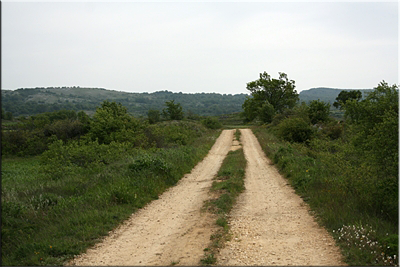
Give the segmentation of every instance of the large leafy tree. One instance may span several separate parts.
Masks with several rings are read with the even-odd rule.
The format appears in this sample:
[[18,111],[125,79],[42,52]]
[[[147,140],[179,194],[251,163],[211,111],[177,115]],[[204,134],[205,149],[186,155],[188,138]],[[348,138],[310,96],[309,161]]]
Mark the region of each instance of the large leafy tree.
[[282,113],[285,109],[289,109],[294,107],[299,98],[295,88],[295,82],[288,79],[286,73],[279,73],[279,79],[273,79],[268,73],[264,72],[260,74],[260,79],[247,83],[247,89],[251,92],[251,96],[246,99],[243,105],[244,115],[247,121],[251,121],[258,117],[261,120],[265,122],[270,122],[275,113]]
[[334,107],[338,108],[343,109],[343,108],[345,104],[348,100],[353,100],[360,101],[362,97],[362,94],[360,90],[354,90],[352,91],[341,91],[337,97],[336,96],[336,100],[333,104]]

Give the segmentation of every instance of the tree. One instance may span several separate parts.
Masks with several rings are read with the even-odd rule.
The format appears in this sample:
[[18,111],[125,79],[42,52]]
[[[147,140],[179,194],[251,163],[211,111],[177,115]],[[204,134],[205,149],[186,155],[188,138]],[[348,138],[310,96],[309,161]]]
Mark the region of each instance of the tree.
[[322,101],[318,100],[314,100],[309,103],[308,110],[308,114],[312,124],[315,124],[321,122],[325,122],[329,120],[330,106],[330,104]]
[[337,108],[343,109],[344,106],[348,100],[353,100],[360,101],[362,97],[362,95],[361,91],[357,90],[353,90],[351,91],[341,91],[337,97],[336,96],[336,100],[333,104],[334,107]]
[[7,120],[13,120],[13,116],[12,112],[8,111],[6,113],[5,111],[4,119]]
[[374,202],[376,210],[385,212],[390,219],[398,220],[398,180],[399,146],[398,142],[399,120],[398,85],[389,86],[386,82],[382,81],[365,99],[359,102],[355,100],[348,100],[345,105],[345,115],[348,122],[354,129],[355,134],[352,140],[354,146],[354,150],[358,153],[358,157],[364,159],[365,165],[372,174],[373,178],[371,184],[371,196],[379,201]]
[[295,88],[295,82],[292,80],[288,80],[286,73],[279,73],[279,79],[271,79],[271,77],[268,73],[264,72],[260,74],[260,79],[247,83],[247,88],[251,93],[251,98],[247,98],[242,106],[244,110],[244,114],[247,121],[252,121],[257,117],[266,122],[270,121],[270,117],[275,113],[282,113],[285,109],[289,109],[294,107],[299,98]]
[[345,117],[355,124],[362,126],[367,132],[374,128],[376,123],[382,122],[383,115],[388,111],[391,110],[398,114],[398,86],[396,85],[389,86],[385,81],[382,81],[372,92],[367,95],[366,99],[359,102],[357,100],[353,99],[347,101],[345,107]]
[[265,101],[262,105],[259,110],[259,115],[258,115],[261,121],[265,122],[263,123],[268,123],[272,122],[272,120],[275,114],[275,110],[273,106],[267,101]]
[[148,113],[148,119],[150,124],[152,124],[156,123],[160,121],[160,112],[157,110],[149,110]]
[[255,120],[253,119],[257,118],[259,109],[258,104],[258,102],[253,98],[247,97],[247,98],[243,104],[242,106],[243,110],[243,112],[242,114],[245,119],[244,120],[245,122],[249,122]]
[[138,121],[127,113],[127,109],[120,103],[106,101],[101,104],[101,107],[97,108],[90,125],[89,137],[93,140],[98,139],[99,144],[108,144],[114,141],[129,141],[129,140],[122,140],[122,138],[127,139],[129,135],[134,139],[135,131],[139,130],[141,126],[139,121]]
[[168,120],[182,120],[184,116],[184,114],[182,110],[182,105],[181,107],[180,103],[175,104],[173,100],[165,102],[166,107],[168,108],[164,109],[163,108],[163,113],[164,117]]

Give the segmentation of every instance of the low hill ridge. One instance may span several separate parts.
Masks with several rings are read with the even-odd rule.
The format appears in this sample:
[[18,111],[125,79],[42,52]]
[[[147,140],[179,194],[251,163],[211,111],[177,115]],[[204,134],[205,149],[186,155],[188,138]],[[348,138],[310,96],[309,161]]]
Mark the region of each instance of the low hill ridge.
[[[224,114],[238,113],[242,111],[242,105],[249,94],[241,94],[199,93],[176,93],[168,91],[159,91],[152,93],[142,93],[126,92],[101,88],[90,88],[74,86],[72,87],[22,88],[14,90],[1,90],[1,98],[2,108],[6,111],[12,112],[14,117],[22,115],[27,116],[45,112],[50,112],[65,109],[78,111],[82,110],[89,114],[93,114],[98,106],[105,100],[119,102],[127,108],[129,113],[137,117],[143,116],[147,116],[147,112],[152,109],[161,111],[165,106],[165,102],[172,100],[182,105],[183,109],[186,114],[196,114],[202,116],[216,116]],[[304,90],[299,93],[300,102],[307,102],[318,99],[332,104],[340,92],[344,90],[355,90],[353,89],[343,89],[325,88],[321,87]],[[360,89],[364,94],[372,89]]]

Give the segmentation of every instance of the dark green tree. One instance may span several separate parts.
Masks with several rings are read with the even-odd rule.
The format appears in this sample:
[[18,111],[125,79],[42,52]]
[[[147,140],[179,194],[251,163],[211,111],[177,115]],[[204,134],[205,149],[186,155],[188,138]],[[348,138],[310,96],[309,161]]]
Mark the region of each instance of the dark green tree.
[[330,104],[322,101],[318,100],[314,100],[309,103],[308,108],[308,114],[312,124],[327,122],[329,119],[330,108]]
[[148,113],[148,119],[150,124],[152,124],[156,123],[160,121],[160,111],[156,110],[149,110]]
[[295,82],[292,80],[288,80],[286,73],[279,73],[279,79],[274,79],[267,73],[260,73],[260,79],[247,83],[247,89],[251,92],[251,96],[246,99],[243,105],[244,115],[247,121],[252,121],[257,117],[266,122],[270,121],[271,114],[276,113],[282,113],[285,109],[289,109],[294,107],[298,101],[299,97],[295,89]]
[[390,86],[383,80],[365,99],[359,102],[353,99],[346,102],[345,109],[345,115],[348,122],[353,127],[355,134],[352,140],[354,146],[354,150],[358,153],[358,157],[364,160],[368,169],[372,174],[373,179],[370,179],[370,188],[372,197],[377,200],[374,205],[376,210],[394,220],[398,220],[398,182],[399,144],[398,139],[399,123],[398,108],[399,110],[398,87],[397,85]]
[[184,113],[180,104],[181,103],[174,103],[174,100],[169,101],[165,102],[165,106],[166,104],[167,108],[163,109],[163,116],[168,120],[182,120],[184,117]]
[[4,119],[7,120],[13,120],[13,116],[12,112],[8,111],[6,113],[5,111]]
[[265,122],[263,123],[268,123],[272,122],[272,120],[275,114],[275,110],[273,106],[267,101],[265,101],[259,109],[258,113],[259,113],[258,115],[261,121]]
[[353,90],[351,91],[341,91],[337,97],[336,96],[336,100],[333,104],[334,107],[336,108],[343,109],[344,106],[348,100],[353,100],[360,101],[362,97],[362,95],[361,91],[357,90]]
[[259,104],[254,98],[248,97],[247,98],[243,104],[242,106],[243,110],[242,116],[244,117],[244,121],[247,122],[248,122],[252,121],[258,117],[259,113],[259,108],[261,108],[257,105]]

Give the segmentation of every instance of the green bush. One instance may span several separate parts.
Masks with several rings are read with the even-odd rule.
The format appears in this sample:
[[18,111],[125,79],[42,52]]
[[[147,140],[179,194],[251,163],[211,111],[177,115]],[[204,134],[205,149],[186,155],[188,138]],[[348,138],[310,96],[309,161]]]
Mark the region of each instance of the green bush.
[[172,167],[171,165],[167,163],[167,161],[156,154],[151,155],[147,153],[143,153],[134,159],[133,163],[129,164],[129,169],[135,173],[140,172],[147,169],[148,170],[154,171],[158,173],[160,172],[162,173],[169,174],[171,171]]
[[2,145],[1,149],[3,155],[29,156],[37,155],[43,152],[48,149],[48,145],[52,143],[56,138],[55,136],[46,137],[41,129],[36,129],[31,131],[22,129],[18,129],[16,130],[6,131],[2,131]]
[[222,125],[217,118],[213,117],[206,117],[205,119],[201,120],[201,123],[206,127],[210,129],[219,129],[223,126]]
[[279,132],[281,137],[285,140],[291,142],[296,142],[303,143],[308,141],[311,139],[313,132],[310,126],[303,119],[294,117],[293,118],[289,118],[282,121],[279,125]]
[[195,140],[203,135],[208,131],[206,127],[195,122],[185,121],[180,120],[178,121],[167,121],[147,126],[144,131],[144,135],[146,136],[149,148],[150,147],[164,148],[190,144]]
[[132,144],[128,143],[119,143],[113,142],[108,145],[100,144],[96,141],[72,141],[66,144],[61,140],[57,140],[50,145],[48,150],[43,153],[40,157],[42,166],[41,167],[42,171],[50,175],[54,179],[59,179],[70,172],[74,170],[74,167],[87,168],[95,167],[99,165],[107,165],[119,160],[127,154],[135,154],[137,150],[134,150]]
[[308,114],[312,124],[321,123],[327,122],[329,119],[330,108],[330,104],[322,101],[318,100],[314,100],[309,103],[308,108]]
[[68,119],[64,120],[60,120],[56,121],[51,124],[45,125],[43,130],[44,132],[44,136],[49,137],[53,135],[54,135],[59,139],[63,140],[65,142],[70,139],[78,138],[83,135],[87,133],[87,129],[83,123],[78,120],[73,120]]
[[343,133],[343,125],[335,121],[331,121],[333,122],[327,124],[323,126],[322,131],[323,134],[327,136],[332,140],[333,140],[337,139],[341,137]]
[[104,101],[101,105],[96,111],[90,124],[90,130],[88,133],[88,137],[93,141],[97,139],[100,144],[108,144],[113,141],[120,142],[127,142],[125,141],[133,142],[135,141],[135,137],[139,132],[139,135],[146,126],[146,123],[140,121],[131,116],[127,113],[127,109],[119,103],[114,102]]
[[[359,243],[345,241],[345,236],[336,236],[338,244],[342,247],[342,251],[346,261],[350,265],[379,265],[384,263],[390,265],[388,256],[398,255],[397,245],[398,231],[398,181],[396,176],[384,174],[377,169],[386,167],[376,162],[366,150],[362,155],[351,141],[354,131],[345,124],[347,138],[330,139],[322,134],[316,135],[306,144],[282,142],[273,134],[272,128],[262,127],[254,127],[254,132],[264,150],[295,189],[298,194],[306,201],[322,225],[333,232],[346,226],[361,225],[370,225],[375,232],[375,241],[379,241],[379,250],[368,247],[361,235],[351,234],[351,240],[359,242],[364,241],[361,245],[365,245],[365,249],[360,249]],[[395,150],[393,142],[398,139],[383,138],[394,135],[394,120],[388,120],[375,137],[382,138],[380,145],[381,149],[389,152],[380,154],[390,158],[390,151]],[[392,165],[388,162],[387,167],[388,172]],[[386,134],[382,129],[386,127]],[[387,139],[387,143],[382,141]]]

